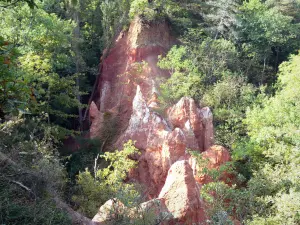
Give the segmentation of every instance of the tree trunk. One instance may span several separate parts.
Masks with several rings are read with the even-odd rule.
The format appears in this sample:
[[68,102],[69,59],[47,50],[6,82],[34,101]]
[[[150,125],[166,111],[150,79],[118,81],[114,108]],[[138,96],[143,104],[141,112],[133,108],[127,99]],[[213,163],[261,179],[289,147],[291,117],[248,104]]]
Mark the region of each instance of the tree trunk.
[[[77,9],[74,9],[73,18],[76,23],[76,26],[73,33],[74,33],[73,48],[75,53],[75,57],[76,73],[79,75],[81,71],[80,60],[80,50],[78,45],[78,41],[80,38],[80,24],[79,13]],[[80,104],[81,103],[80,88],[80,79],[78,76],[76,79],[76,96],[79,103]],[[78,113],[79,119],[80,129],[82,129],[82,123],[83,119],[82,110],[79,104],[78,108]]]

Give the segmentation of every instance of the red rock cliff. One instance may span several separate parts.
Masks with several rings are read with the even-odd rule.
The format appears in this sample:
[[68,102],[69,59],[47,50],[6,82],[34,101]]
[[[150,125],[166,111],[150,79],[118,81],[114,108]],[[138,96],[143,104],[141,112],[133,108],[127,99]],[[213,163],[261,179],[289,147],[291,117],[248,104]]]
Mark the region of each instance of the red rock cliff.
[[[128,179],[144,185],[149,201],[155,199],[162,203],[164,210],[171,214],[171,218],[167,224],[186,224],[199,223],[205,221],[204,208],[200,193],[201,185],[210,181],[209,177],[199,175],[194,159],[187,153],[188,148],[202,152],[204,158],[208,159],[210,168],[217,168],[222,164],[230,160],[230,156],[227,150],[220,146],[213,146],[213,134],[212,113],[208,107],[200,109],[193,99],[184,97],[176,104],[168,109],[165,118],[153,110],[160,107],[157,98],[160,78],[169,76],[168,72],[157,68],[158,55],[165,54],[175,41],[170,34],[169,27],[166,22],[145,23],[137,17],[132,23],[128,32],[122,32],[115,42],[114,46],[109,52],[108,57],[104,60],[102,74],[97,87],[97,91],[89,110],[91,124],[90,131],[90,137],[97,137],[102,129],[104,114],[108,112],[120,115],[122,132],[116,141],[116,146],[120,146],[125,142],[131,139],[136,141],[136,146],[143,153],[135,159],[139,162],[138,167],[130,172]],[[102,206],[93,221],[100,222],[106,222],[98,218],[106,218]]]
[[150,100],[154,92],[157,92],[159,78],[169,76],[168,72],[160,69],[156,66],[158,59],[158,55],[162,55],[166,53],[175,41],[170,35],[168,24],[166,22],[156,23],[146,23],[137,17],[131,24],[128,32],[121,32],[121,33],[108,53],[108,57],[104,59],[102,71],[92,103],[90,107],[90,119],[91,123],[90,132],[90,137],[96,137],[99,133],[100,126],[99,125],[104,113],[109,112],[118,112],[121,117],[122,128],[126,128],[132,112],[132,102],[135,95],[137,85],[140,85],[143,94],[147,100]]

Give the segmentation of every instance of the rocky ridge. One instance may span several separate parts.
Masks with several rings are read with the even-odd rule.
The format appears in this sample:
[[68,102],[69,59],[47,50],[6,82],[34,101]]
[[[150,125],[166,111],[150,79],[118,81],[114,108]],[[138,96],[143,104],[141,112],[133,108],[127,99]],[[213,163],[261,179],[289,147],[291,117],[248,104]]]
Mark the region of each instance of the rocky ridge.
[[[122,134],[116,138],[116,146],[121,146],[130,139],[136,141],[136,146],[141,152],[141,156],[134,156],[139,166],[128,174],[128,181],[137,182],[145,186],[145,194],[149,201],[144,203],[141,208],[154,208],[158,219],[164,220],[163,224],[185,224],[202,223],[206,221],[205,210],[205,205],[200,195],[201,186],[212,180],[206,175],[201,173],[201,168],[196,167],[196,160],[190,155],[188,150],[198,151],[207,162],[207,168],[218,168],[230,160],[230,154],[224,147],[213,145],[213,117],[209,107],[199,108],[193,99],[186,97],[182,98],[178,103],[168,108],[164,117],[156,111],[159,107],[158,94],[159,79],[168,77],[170,72],[162,70],[157,67],[158,55],[164,54],[176,42],[171,36],[166,22],[145,24],[141,19],[136,18],[131,25],[128,32],[121,33],[103,63],[103,71],[99,80],[97,94],[91,103],[89,112],[91,125],[90,130],[90,137],[95,139],[103,128],[102,124],[105,119],[105,114],[109,113],[120,117],[120,127]],[[103,206],[99,210],[93,221],[98,224],[105,224],[109,220],[108,216],[116,204],[122,208],[126,208],[116,200],[110,200]],[[228,177],[225,173],[224,178]]]

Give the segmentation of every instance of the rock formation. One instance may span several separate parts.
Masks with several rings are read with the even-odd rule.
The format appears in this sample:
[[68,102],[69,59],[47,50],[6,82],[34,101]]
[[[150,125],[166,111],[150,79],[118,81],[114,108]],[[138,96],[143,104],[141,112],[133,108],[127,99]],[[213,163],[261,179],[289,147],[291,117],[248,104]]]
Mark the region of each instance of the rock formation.
[[196,222],[205,221],[204,206],[199,195],[200,191],[194,178],[192,170],[190,166],[187,161],[183,159],[175,162],[168,171],[168,175],[164,186],[159,194],[159,198],[164,199],[166,207],[173,217],[172,219],[177,223],[184,224],[191,224]]
[[[158,79],[169,77],[169,72],[158,68],[157,63],[159,55],[164,55],[175,42],[175,39],[171,37],[169,30],[169,25],[165,21],[160,23],[154,22],[146,22],[138,17],[131,23],[128,32],[122,32],[116,40],[113,47],[109,50],[107,58],[103,59],[102,72],[95,93],[92,97],[93,102],[90,106],[90,110],[96,106],[99,112],[96,118],[90,114],[91,127],[100,127],[95,124],[102,120],[103,114],[117,108],[120,116],[121,114],[121,129],[125,129],[131,116],[132,110],[132,102],[135,95],[137,85],[140,85],[141,91],[147,100],[150,100],[156,90]],[[98,136],[97,129],[91,129],[90,136],[94,137]]]
[[[90,137],[96,138],[102,128],[105,113],[117,113],[121,117],[120,126],[122,130],[121,135],[116,138],[116,147],[121,146],[130,139],[136,141],[135,145],[143,153],[133,158],[138,161],[138,166],[128,174],[128,182],[138,182],[145,187],[145,193],[149,201],[144,203],[142,209],[153,208],[158,218],[163,218],[162,214],[166,215],[164,224],[186,224],[201,223],[205,221],[204,205],[200,195],[201,185],[211,181],[210,177],[201,173],[201,168],[197,168],[195,159],[190,155],[188,149],[200,152],[203,158],[208,160],[208,168],[218,168],[231,159],[229,153],[224,147],[213,145],[213,117],[209,108],[199,108],[193,99],[186,97],[180,99],[178,103],[166,109],[166,117],[156,112],[159,107],[158,94],[159,78],[165,78],[169,76],[169,72],[157,68],[158,55],[163,54],[176,42],[169,34],[169,27],[166,22],[154,22],[145,24],[141,19],[136,18],[131,25],[128,32],[122,33],[109,53],[107,58],[103,62],[103,68],[96,93],[90,106],[89,112],[91,124],[90,129]],[[103,225],[107,219],[107,211],[111,211],[115,204],[122,205],[111,200],[99,209],[99,211],[93,220]],[[158,202],[159,207],[152,201]]]
[[130,139],[136,141],[136,147],[142,151],[142,155],[137,160],[139,161],[138,168],[130,173],[129,178],[138,181],[146,186],[150,198],[156,197],[165,183],[168,171],[173,164],[180,159],[188,159],[189,155],[187,149],[203,151],[204,145],[204,135],[207,133],[204,128],[203,120],[201,110],[197,108],[195,102],[190,98],[183,98],[175,105],[168,110],[168,116],[169,120],[166,120],[148,107],[143,97],[140,87],[138,85],[136,94],[133,103],[132,114],[127,128],[124,133],[120,136],[118,142],[120,142],[119,147],[123,143]]

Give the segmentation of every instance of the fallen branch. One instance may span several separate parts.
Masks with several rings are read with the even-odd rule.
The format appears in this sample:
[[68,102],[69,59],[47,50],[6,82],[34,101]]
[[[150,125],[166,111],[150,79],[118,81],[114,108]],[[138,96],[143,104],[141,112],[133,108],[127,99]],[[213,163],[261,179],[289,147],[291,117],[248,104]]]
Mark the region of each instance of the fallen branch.
[[66,212],[70,217],[72,221],[72,224],[85,225],[95,225],[98,224],[94,222],[90,219],[77,212],[74,210],[67,204],[58,197],[56,196],[52,196],[54,195],[50,192],[55,203],[57,208],[59,208]]
[[31,189],[20,182],[12,180],[7,179],[10,181],[10,182],[15,184],[19,186],[27,191],[34,196],[34,199],[36,199],[36,195],[35,194]]
[[[46,184],[46,189],[49,194],[50,194],[51,198],[55,203],[57,208],[59,208],[66,212],[70,217],[72,221],[72,224],[85,225],[94,225],[98,224],[94,222],[90,219],[86,217],[72,209],[69,205],[59,198],[57,193],[45,179],[38,174],[31,171],[23,168],[4,154],[0,152],[0,167],[2,164],[6,167],[9,166],[14,170],[19,172],[20,171],[24,171],[28,174],[32,176],[32,179],[39,179],[45,182]],[[31,189],[20,182],[6,178],[7,179],[11,182],[19,186],[23,189],[35,195]]]

